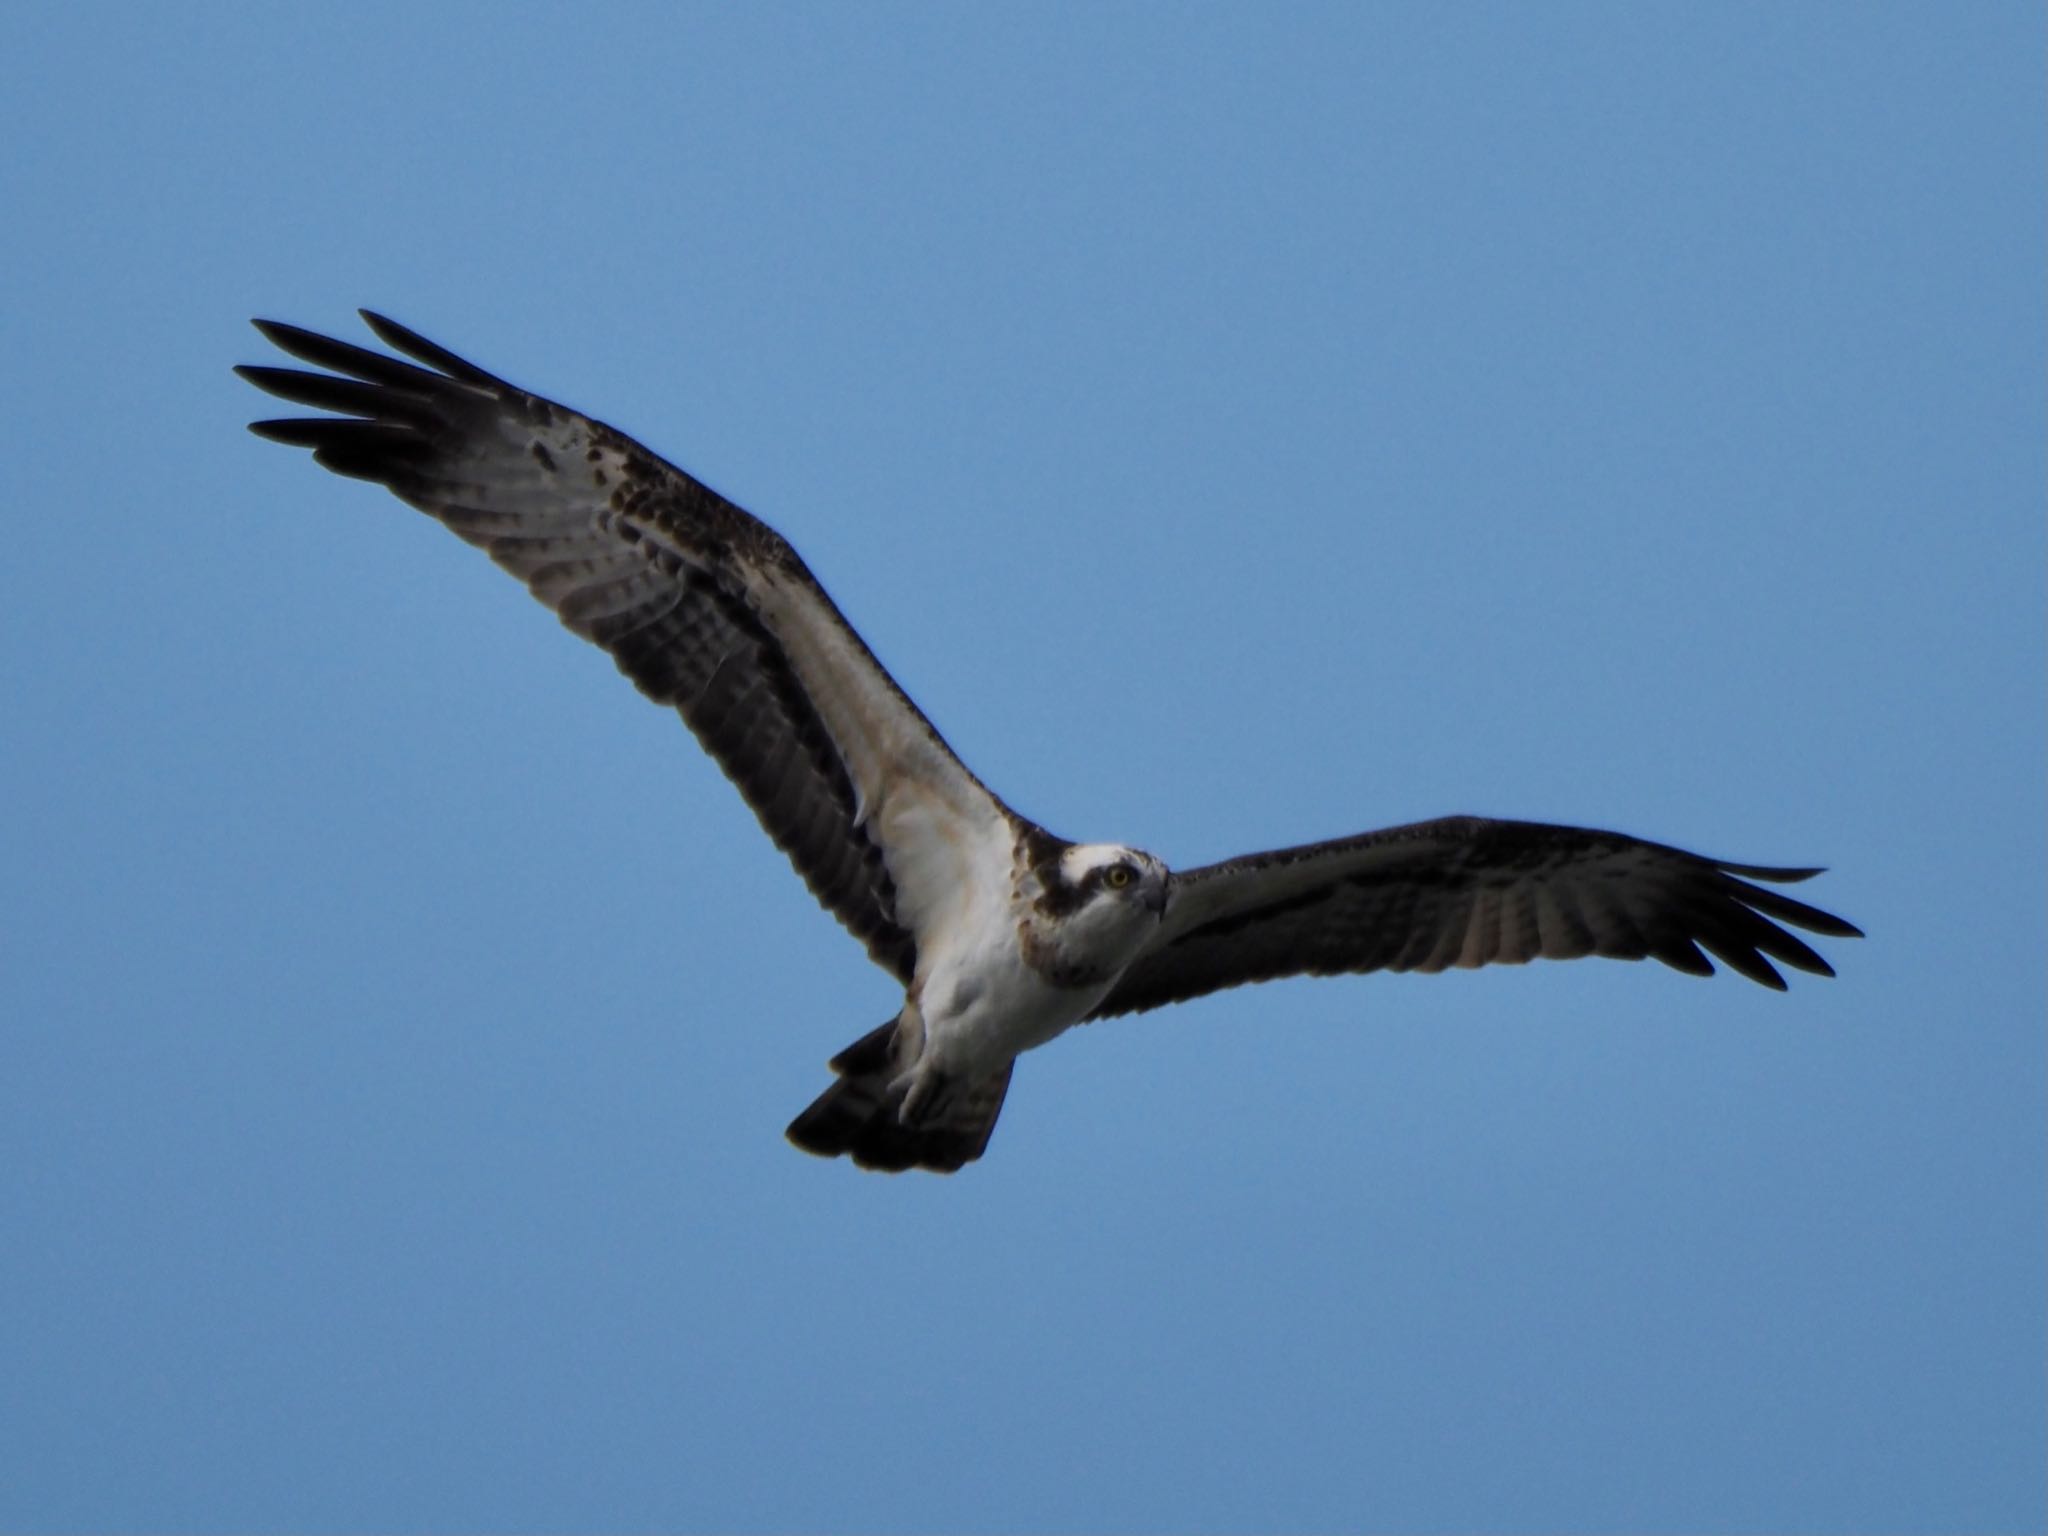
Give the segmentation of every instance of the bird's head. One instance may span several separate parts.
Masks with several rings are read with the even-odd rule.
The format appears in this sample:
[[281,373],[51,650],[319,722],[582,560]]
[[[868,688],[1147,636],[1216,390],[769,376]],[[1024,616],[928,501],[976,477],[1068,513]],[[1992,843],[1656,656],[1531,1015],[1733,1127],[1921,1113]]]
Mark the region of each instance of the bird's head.
[[1160,860],[1139,850],[1115,844],[1071,845],[1044,837],[1018,894],[1029,903],[1020,934],[1026,959],[1035,968],[1067,987],[1105,987],[1129,965],[1157,932],[1168,901],[1170,873]]
[[1168,892],[1168,871],[1164,863],[1149,853],[1119,844],[1079,844],[1064,848],[1053,870],[1049,902],[1080,935],[1100,935],[1103,943],[1112,945],[1119,939],[1134,943],[1150,935],[1164,911]]
[[1121,844],[1067,844],[1034,867],[1036,896],[1020,933],[1029,964],[1065,987],[1106,987],[1132,962],[1159,928],[1167,897],[1167,869],[1157,858]]

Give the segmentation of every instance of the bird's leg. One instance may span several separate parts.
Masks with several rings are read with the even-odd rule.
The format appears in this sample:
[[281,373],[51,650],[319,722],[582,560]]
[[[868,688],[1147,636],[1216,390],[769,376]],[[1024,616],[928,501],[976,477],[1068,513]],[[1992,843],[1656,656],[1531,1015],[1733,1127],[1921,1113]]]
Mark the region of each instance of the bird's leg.
[[960,1080],[933,1067],[927,1062],[922,1062],[890,1084],[892,1091],[901,1086],[905,1091],[897,1112],[898,1123],[912,1127],[929,1123],[942,1117],[953,1099]]

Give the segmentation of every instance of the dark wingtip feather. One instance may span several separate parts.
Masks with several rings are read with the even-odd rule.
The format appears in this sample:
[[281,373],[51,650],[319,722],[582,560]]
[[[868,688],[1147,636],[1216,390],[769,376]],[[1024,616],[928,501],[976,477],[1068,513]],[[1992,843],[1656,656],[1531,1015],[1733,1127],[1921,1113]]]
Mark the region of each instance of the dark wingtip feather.
[[1668,966],[1687,974],[1710,977],[1716,973],[1713,964],[1694,942],[1684,937],[1673,936],[1649,948],[1648,954]]
[[1826,872],[1826,867],[1788,867],[1747,865],[1719,860],[1710,860],[1718,869],[1750,879],[1758,879],[1776,883],[1795,883],[1807,880]]
[[259,419],[248,423],[248,429],[260,438],[294,447],[317,448],[328,422],[308,418]]
[[[1736,879],[1730,879],[1740,901],[1762,915],[1813,932],[1833,937],[1848,938],[1864,937],[1862,930],[1838,916],[1778,892]],[[1794,877],[1804,879],[1819,871],[1775,871],[1733,864],[1717,864],[1725,875],[1779,881]]]
[[345,418],[291,418],[252,421],[248,428],[259,437],[288,446],[313,450],[315,462],[335,473],[386,485],[404,498],[406,479],[429,446],[418,431],[403,425]]
[[378,338],[396,350],[449,376],[473,384],[496,388],[511,388],[505,382],[390,318],[366,308],[358,310],[359,316]]
[[1712,954],[1737,973],[1758,984],[1780,992],[1789,991],[1788,985],[1783,977],[1758,950],[1734,941],[1718,941],[1709,935],[1700,940]]
[[446,381],[411,363],[284,322],[257,318],[251,322],[261,335],[288,356],[357,380],[430,393],[429,385],[446,386]]
[[338,351],[358,352],[362,350],[319,333],[290,323],[255,317],[251,323],[265,339],[291,356],[329,366],[329,358]]
[[409,392],[402,384],[374,383],[329,374],[263,365],[236,365],[235,372],[247,382],[269,394],[298,404],[364,419],[432,419],[424,393]]

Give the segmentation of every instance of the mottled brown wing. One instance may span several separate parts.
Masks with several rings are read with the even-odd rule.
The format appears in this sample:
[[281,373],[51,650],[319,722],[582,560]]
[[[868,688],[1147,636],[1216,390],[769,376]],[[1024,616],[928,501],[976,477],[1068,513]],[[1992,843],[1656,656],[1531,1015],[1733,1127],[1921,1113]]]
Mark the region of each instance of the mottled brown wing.
[[1765,987],[1786,987],[1772,960],[1818,975],[1834,974],[1823,958],[1781,924],[1838,937],[1861,936],[1849,922],[1754,883],[1801,881],[1820,871],[1730,864],[1613,832],[1454,816],[1335,841],[1247,856],[1174,876],[1168,911],[1158,936],[1092,1015],[1097,1018],[1156,1007],[1238,985],[1288,976],[1440,969],[1589,956],[1659,960],[1689,974],[1713,975],[1708,953]]
[[[930,726],[902,695],[782,537],[731,502],[622,434],[563,406],[524,392],[387,319],[363,312],[377,336],[424,367],[283,324],[258,320],[257,329],[286,353],[331,372],[245,366],[236,372],[268,393],[341,416],[254,422],[251,430],[273,441],[312,449],[315,461],[339,474],[375,481],[486,552],[578,634],[602,647],[647,697],[675,708],[737,787],[821,903],[863,942],[875,961],[907,983],[915,963],[915,937],[897,917],[897,893],[883,851],[857,813],[863,794],[792,659],[786,627],[797,620],[832,631],[826,642],[843,672],[872,667],[870,711],[926,746],[932,759],[958,766]],[[781,608],[762,601],[771,581]]]

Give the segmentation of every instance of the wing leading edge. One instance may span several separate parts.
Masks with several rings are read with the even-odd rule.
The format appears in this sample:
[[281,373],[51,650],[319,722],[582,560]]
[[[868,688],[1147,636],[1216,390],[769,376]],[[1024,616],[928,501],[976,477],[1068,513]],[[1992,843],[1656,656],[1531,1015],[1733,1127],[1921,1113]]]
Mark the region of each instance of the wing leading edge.
[[765,524],[624,434],[556,403],[523,391],[388,319],[362,311],[371,331],[410,362],[274,321],[254,323],[282,351],[327,372],[243,365],[238,374],[274,396],[340,416],[257,421],[250,428],[268,440],[311,449],[317,462],[338,474],[377,482],[485,552],[578,634],[600,646],[650,700],[676,708],[819,899],[885,969],[907,983],[916,965],[915,923],[901,914],[906,861],[913,881],[942,877],[930,858],[903,860],[867,810],[908,783],[942,815],[982,820],[1005,814],[879,664],[787,542]]

